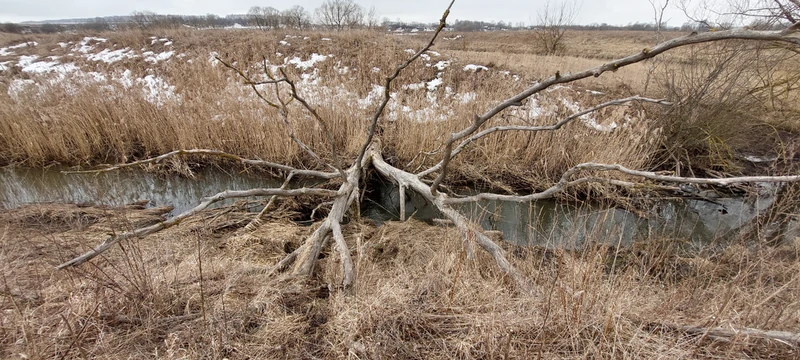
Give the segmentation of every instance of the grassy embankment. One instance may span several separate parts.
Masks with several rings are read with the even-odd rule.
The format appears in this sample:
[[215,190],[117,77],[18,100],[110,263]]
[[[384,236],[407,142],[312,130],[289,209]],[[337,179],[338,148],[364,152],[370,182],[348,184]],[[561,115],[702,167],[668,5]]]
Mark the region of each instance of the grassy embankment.
[[[0,57],[7,67],[0,75],[0,162],[38,166],[51,164],[90,165],[128,161],[183,148],[213,148],[245,156],[314,167],[318,165],[290,141],[276,111],[260,103],[233,72],[209,61],[212,51],[259,76],[262,56],[274,65],[296,56],[306,62],[312,53],[334,55],[307,68],[287,65],[291,77],[300,82],[301,91],[330,123],[337,148],[351,158],[361,143],[368,118],[377,104],[370,92],[408,53],[404,50],[419,47],[424,35],[398,37],[368,33],[334,34],[306,33],[286,37],[284,32],[179,30],[153,33],[130,32],[101,34],[108,42],[88,41],[89,51],[80,51],[85,34],[25,37],[4,35],[5,45],[36,40],[37,46],[14,49],[14,54]],[[455,179],[500,181],[523,187],[547,185],[572,165],[587,161],[618,163],[634,168],[671,167],[675,157],[687,166],[736,172],[734,155],[758,145],[755,152],[771,154],[788,150],[780,135],[796,128],[796,109],[790,106],[797,93],[794,83],[785,84],[786,93],[742,94],[762,82],[777,83],[790,62],[764,64],[776,68],[766,80],[763,68],[753,74],[737,71],[736,93],[717,89],[683,113],[662,116],[661,109],[634,107],[610,108],[594,116],[599,125],[619,125],[615,132],[601,133],[578,121],[553,134],[504,133],[485,138],[454,162]],[[433,54],[410,67],[398,81],[383,138],[388,157],[412,170],[438,162],[435,152],[449,132],[465,127],[473,117],[532,82],[556,73],[581,70],[654,44],[655,34],[616,32],[596,34],[575,32],[567,40],[566,53],[561,56],[537,56],[523,33],[465,34],[458,40],[438,40],[439,56]],[[638,94],[672,99],[697,98],[692,92],[713,68],[708,56],[686,49],[664,58],[653,71],[650,63],[638,64],[608,75],[542,94],[535,103],[496,119],[495,124],[549,124],[573,111],[617,97]],[[292,103],[290,116],[301,139],[329,159],[327,141],[300,107]],[[52,61],[80,68],[63,77],[51,72],[24,72],[18,64],[22,55],[38,55],[37,61]],[[103,52],[126,49],[138,56],[109,63],[88,58]],[[490,71],[463,71],[466,64],[487,65]],[[144,61],[148,50],[151,57],[173,51],[167,60]],[[440,71],[434,66],[441,61],[452,62]],[[444,84],[428,86],[439,75]],[[731,86],[730,82],[717,81],[716,87]],[[38,85],[19,85],[28,78]],[[710,104],[721,104],[721,109],[708,110]]]

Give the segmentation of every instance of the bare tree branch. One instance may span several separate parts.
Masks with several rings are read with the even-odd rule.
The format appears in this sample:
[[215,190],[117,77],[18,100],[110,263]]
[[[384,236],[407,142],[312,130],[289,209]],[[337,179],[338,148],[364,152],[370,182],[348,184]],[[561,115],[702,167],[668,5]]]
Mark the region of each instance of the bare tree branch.
[[434,194],[446,175],[448,165],[452,156],[453,147],[454,143],[470,136],[481,128],[483,124],[507,108],[513,106],[518,106],[523,100],[556,84],[568,83],[593,76],[597,77],[608,71],[615,71],[623,67],[646,60],[672,49],[684,46],[722,40],[747,40],[783,42],[800,46],[800,38],[791,36],[783,31],[759,31],[743,29],[734,29],[723,31],[693,34],[669,40],[630,56],[612,61],[599,66],[572,74],[562,74],[558,72],[553,76],[535,85],[504,101],[480,116],[475,116],[472,125],[456,133],[452,133],[446,142],[439,176],[434,181],[430,188]]
[[[262,210],[245,226],[244,231],[252,231],[261,225],[261,220],[266,213],[271,207],[278,196],[276,195],[272,195],[269,200]],[[290,172],[286,178],[284,182],[279,189],[284,191],[290,183],[295,174],[294,172]]]
[[800,175],[786,176],[756,176],[721,178],[706,178],[686,177],[663,175],[653,172],[633,170],[617,164],[582,163],[571,168],[563,174],[559,182],[544,191],[524,196],[483,193],[461,198],[450,198],[446,203],[455,204],[488,200],[497,200],[523,202],[549,198],[571,186],[589,182],[604,182],[626,187],[649,188],[661,190],[679,190],[674,188],[657,185],[648,185],[594,177],[586,177],[573,180],[569,180],[572,176],[582,171],[615,171],[630,175],[652,180],[673,183],[714,185],[723,186],[741,183],[752,183],[765,182],[772,183],[795,182],[800,181]]
[[[340,187],[330,212],[327,217],[299,249],[296,255],[294,252],[286,257],[291,259],[284,259],[279,264],[281,268],[285,268],[294,263],[293,275],[310,276],[313,272],[317,260],[322,249],[332,230],[340,224],[350,206],[358,197],[358,185],[361,174],[360,167],[354,164],[346,172],[348,179]],[[343,262],[343,287],[348,288],[354,282],[354,275],[352,271],[352,259],[348,262],[349,253],[343,255],[341,251],[347,251],[346,246],[339,249]]]
[[[334,163],[332,165],[339,173],[343,181],[347,181],[347,177],[341,167],[341,163],[336,148],[332,133],[328,127],[327,123],[307,101],[299,95],[293,81],[289,80],[282,67],[280,71],[283,76],[285,81],[289,84],[291,91],[291,96],[302,104],[305,109],[310,113],[320,125],[329,143],[332,158]],[[281,102],[284,109],[285,122],[288,124],[288,115],[285,103]]]
[[[343,170],[339,164],[338,157],[332,135],[328,128],[326,123],[318,114],[315,109],[308,104],[297,92],[294,82],[290,80],[282,68],[279,68],[283,78],[278,79],[269,71],[266,58],[263,59],[263,73],[271,80],[265,81],[255,81],[242,71],[236,67],[222,60],[218,57],[214,57],[225,66],[235,71],[252,89],[260,99],[270,106],[278,109],[289,136],[296,144],[313,158],[322,164],[330,167],[338,171],[341,178],[346,182],[346,177]],[[313,116],[318,123],[322,126],[330,145],[334,164],[330,164],[326,162],[308,146],[295,135],[294,129],[289,120],[287,103],[281,98],[279,84],[283,82],[289,84],[292,98],[298,100]],[[274,85],[275,95],[279,104],[276,104],[263,96],[256,86],[264,84],[270,84]]]
[[[471,143],[487,135],[498,132],[511,131],[526,131],[530,132],[545,131],[552,131],[557,130],[573,120],[581,117],[609,106],[620,105],[635,101],[647,102],[669,106],[674,105],[662,99],[653,99],[641,97],[637,95],[627,98],[612,100],[574,114],[567,117],[552,125],[532,126],[498,126],[487,129],[477,133],[461,142],[451,153],[450,158],[452,159],[460,153]],[[442,168],[444,159],[432,167],[422,172],[418,173],[418,177],[423,177]]]
[[104,241],[93,249],[78,257],[57,266],[57,269],[61,269],[71,266],[77,266],[101,254],[119,242],[130,238],[146,236],[163,230],[178,224],[215,203],[227,199],[260,196],[269,196],[273,195],[284,196],[317,195],[315,196],[334,196],[340,193],[331,190],[304,188],[300,189],[286,190],[266,188],[267,189],[253,189],[241,191],[228,190],[206,198],[197,206],[163,222],[158,223],[150,226],[144,227],[109,237]]
[[446,21],[455,0],[452,0],[440,19],[439,24],[431,38],[427,44],[410,58],[395,69],[394,73],[385,79],[383,99],[372,118],[370,124],[367,137],[361,148],[354,164],[361,164],[367,150],[372,143],[377,127],[379,119],[388,103],[391,98],[390,90],[392,82],[399,76],[402,71],[406,68],[414,61],[433,46],[436,39],[441,32],[446,26]]
[[796,333],[783,331],[764,330],[752,328],[730,328],[716,327],[710,328],[690,326],[667,326],[673,327],[687,333],[704,336],[709,336],[721,338],[726,338],[749,337],[765,339],[779,341],[792,346],[796,346],[800,345],[800,333]]
[[261,166],[292,173],[297,176],[314,177],[325,179],[332,179],[338,176],[336,173],[332,173],[310,170],[299,169],[286,165],[266,161],[262,160],[246,159],[239,156],[217,150],[199,149],[193,149],[189,150],[177,150],[154,157],[123,164],[119,164],[100,169],[92,170],[70,171],[61,171],[66,174],[94,174],[106,172],[142,165],[153,163],[158,163],[170,157],[182,155],[205,155],[216,156],[236,161],[246,165],[257,166]]

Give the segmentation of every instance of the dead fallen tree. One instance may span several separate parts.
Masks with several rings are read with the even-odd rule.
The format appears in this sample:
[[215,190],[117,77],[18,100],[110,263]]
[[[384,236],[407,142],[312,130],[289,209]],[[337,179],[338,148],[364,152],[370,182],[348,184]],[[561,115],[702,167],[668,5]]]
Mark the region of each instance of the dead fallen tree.
[[[573,186],[594,182],[600,182],[623,187],[640,187],[644,185],[651,189],[674,190],[674,185],[683,183],[725,185],[750,182],[800,182],[800,176],[768,176],[713,179],[673,176],[626,168],[620,165],[589,163],[577,165],[563,174],[560,181],[543,191],[523,196],[491,193],[483,193],[465,197],[445,194],[439,190],[446,179],[449,163],[471,143],[496,133],[513,131],[526,132],[558,131],[566,124],[585,115],[610,106],[619,106],[635,102],[645,102],[668,106],[679,106],[663,100],[636,96],[610,101],[567,116],[550,126],[497,126],[485,128],[490,121],[509,108],[521,106],[526,99],[557,84],[565,84],[611,71],[655,57],[670,50],[684,46],[718,41],[737,40],[779,42],[795,48],[800,47],[796,26],[783,31],[760,31],[741,29],[687,35],[667,41],[632,55],[606,63],[597,67],[572,74],[557,73],[511,97],[480,115],[476,115],[469,127],[453,132],[444,143],[442,158],[436,165],[414,174],[384,161],[380,138],[383,114],[391,97],[392,84],[402,71],[432,47],[440,32],[445,28],[452,1],[429,42],[395,70],[385,81],[382,98],[371,119],[358,154],[354,159],[343,159],[334,145],[326,121],[315,108],[305,101],[285,72],[273,73],[264,65],[265,81],[255,80],[232,64],[219,59],[226,66],[236,72],[264,103],[278,111],[286,127],[288,137],[320,165],[330,171],[306,170],[259,160],[246,159],[214,150],[178,150],[153,158],[92,171],[110,171],[138,165],[156,163],[175,156],[218,156],[253,166],[263,167],[287,174],[283,186],[275,189],[256,189],[244,191],[225,191],[206,199],[196,207],[162,223],[111,236],[94,248],[58,267],[77,266],[101,254],[119,242],[130,238],[146,236],[178,224],[218,201],[231,198],[267,196],[272,198],[248,227],[257,227],[261,218],[277,197],[311,195],[324,198],[333,205],[328,215],[302,245],[275,265],[274,271],[288,272],[296,276],[310,276],[323,249],[332,241],[342,264],[341,287],[347,289],[357,281],[357,276],[341,226],[359,198],[366,168],[372,167],[382,176],[398,184],[402,208],[406,189],[418,193],[431,203],[461,231],[465,249],[470,254],[473,242],[492,256],[498,267],[522,289],[528,288],[528,281],[508,260],[502,247],[490,239],[481,227],[453,208],[453,204],[489,199],[515,201],[526,201],[549,198]],[[296,137],[287,107],[294,101],[298,102],[305,113],[310,115],[327,137],[331,160],[325,160],[312,148]],[[286,190],[291,179],[301,176],[327,180],[329,185],[338,184],[338,190],[328,190],[321,187],[308,187]],[[621,172],[627,178],[601,177],[598,173]],[[257,86],[272,86],[274,95],[268,95]],[[281,94],[287,92],[291,95],[285,99]],[[436,174],[433,180],[425,179]]]

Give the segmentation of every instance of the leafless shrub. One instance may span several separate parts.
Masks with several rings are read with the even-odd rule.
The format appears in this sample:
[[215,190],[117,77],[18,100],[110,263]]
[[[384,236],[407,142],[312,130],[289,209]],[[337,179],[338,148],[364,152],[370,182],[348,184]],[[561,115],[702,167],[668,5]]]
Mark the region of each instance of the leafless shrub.
[[339,31],[356,28],[362,25],[365,16],[363,7],[351,0],[326,0],[320,7],[315,10],[316,17],[319,23],[327,28]]
[[252,26],[256,26],[260,29],[265,30],[277,28],[281,22],[280,12],[276,9],[272,7],[267,7],[253,6],[248,11],[248,21]]
[[302,6],[296,5],[282,12],[282,17],[284,25],[293,28],[301,30],[305,29],[309,27],[311,22],[311,17],[309,13]]
[[552,55],[564,50],[563,38],[567,30],[568,26],[572,25],[580,9],[577,0],[559,2],[555,3],[548,0],[537,12],[537,24],[533,34],[534,41],[537,43],[543,53],[548,55]]

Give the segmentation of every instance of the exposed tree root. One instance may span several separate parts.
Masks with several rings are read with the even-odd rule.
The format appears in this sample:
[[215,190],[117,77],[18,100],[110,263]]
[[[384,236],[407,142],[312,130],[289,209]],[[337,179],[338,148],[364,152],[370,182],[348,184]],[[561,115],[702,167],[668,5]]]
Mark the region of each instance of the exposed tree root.
[[423,182],[415,175],[394,167],[385,162],[380,152],[372,150],[370,154],[374,168],[384,176],[399,184],[401,189],[408,188],[412,189],[424,197],[441,211],[462,233],[468,240],[473,239],[486,251],[492,256],[501,270],[510,276],[521,289],[529,289],[528,280],[507,260],[504,250],[480,231],[480,227],[447,204],[449,197],[443,193],[431,194],[431,187]]

